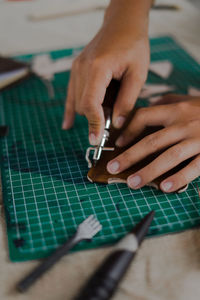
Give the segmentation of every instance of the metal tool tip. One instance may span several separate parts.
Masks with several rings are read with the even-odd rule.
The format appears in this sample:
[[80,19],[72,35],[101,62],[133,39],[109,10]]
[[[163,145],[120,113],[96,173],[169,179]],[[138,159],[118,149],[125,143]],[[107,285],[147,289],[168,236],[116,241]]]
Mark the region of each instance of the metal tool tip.
[[134,233],[137,238],[139,244],[141,243],[147,233],[150,226],[154,217],[155,213],[154,211],[151,211],[135,226],[132,232],[133,233]]

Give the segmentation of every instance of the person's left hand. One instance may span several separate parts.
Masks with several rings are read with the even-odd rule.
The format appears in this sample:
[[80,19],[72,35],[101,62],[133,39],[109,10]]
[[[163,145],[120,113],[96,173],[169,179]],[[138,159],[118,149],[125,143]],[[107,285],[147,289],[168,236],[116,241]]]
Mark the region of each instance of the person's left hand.
[[177,100],[177,103],[154,106],[146,108],[140,108],[136,113],[133,119],[121,137],[117,140],[116,145],[121,147],[126,145],[143,131],[146,126],[163,126],[164,128],[144,138],[114,159],[108,163],[107,168],[108,172],[112,174],[117,174],[128,168],[132,165],[143,159],[150,154],[169,146],[169,148],[161,154],[149,164],[147,166],[128,177],[127,183],[130,188],[137,189],[142,187],[156,178],[165,173],[187,159],[194,157],[188,165],[175,174],[162,181],[160,187],[163,192],[172,192],[177,190],[189,183],[200,175],[200,97],[195,97],[175,95],[169,95],[162,98],[169,103]]

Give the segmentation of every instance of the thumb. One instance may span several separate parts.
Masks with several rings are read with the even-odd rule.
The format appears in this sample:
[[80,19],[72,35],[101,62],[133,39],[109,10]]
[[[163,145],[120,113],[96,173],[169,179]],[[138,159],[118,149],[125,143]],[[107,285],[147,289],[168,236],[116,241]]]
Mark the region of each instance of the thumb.
[[117,128],[121,128],[123,125],[128,115],[132,110],[138,97],[140,92],[143,85],[144,80],[142,78],[138,78],[132,71],[125,73],[122,79],[119,92],[114,106],[113,115],[113,125]]

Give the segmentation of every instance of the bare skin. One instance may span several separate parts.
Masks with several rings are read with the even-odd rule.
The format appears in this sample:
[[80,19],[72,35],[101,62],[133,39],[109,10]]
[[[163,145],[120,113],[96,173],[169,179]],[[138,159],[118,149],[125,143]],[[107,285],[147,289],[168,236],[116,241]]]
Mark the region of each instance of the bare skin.
[[156,178],[174,167],[186,159],[194,157],[190,163],[180,171],[166,179],[161,183],[160,188],[165,192],[172,192],[177,190],[193,180],[200,175],[200,97],[178,96],[173,95],[171,96],[165,96],[163,100],[166,104],[177,99],[177,103],[153,106],[148,108],[141,108],[135,116],[127,129],[116,142],[118,146],[123,146],[127,144],[137,136],[146,126],[163,126],[163,129],[144,138],[136,144],[108,163],[107,168],[111,174],[116,174],[128,168],[148,155],[168,146],[169,148],[148,165],[134,174],[128,177],[127,183],[130,188],[137,189],[142,187]]
[[113,114],[113,123],[116,128],[120,128],[123,124],[127,116],[134,106],[135,102],[146,79],[149,62],[148,20],[148,14],[151,4],[151,0],[112,0],[106,12],[103,24],[100,30],[94,38],[86,47],[74,62],[72,68],[68,91],[63,125],[63,129],[68,129],[72,127],[74,122],[75,113],[86,116],[89,124],[89,140],[91,145],[95,145],[99,143],[102,135],[105,121],[102,105],[107,86],[113,78],[121,80],[121,86],[118,97],[115,104]]
[[[107,86],[113,78],[121,80],[121,88],[114,107],[112,123],[117,128],[121,128],[128,114],[133,108],[142,87],[146,79],[149,62],[148,19],[148,15],[152,0],[112,0],[105,14],[103,25],[97,34],[73,63],[67,98],[63,125],[63,129],[72,128],[76,112],[87,117],[89,125],[89,140],[92,145],[99,144],[105,122],[102,105]],[[137,189],[143,186],[188,158],[194,157],[191,163],[176,174],[164,180],[160,187],[165,192],[172,192],[182,187],[200,175],[200,97],[168,96],[163,99],[165,104],[147,108],[141,108],[133,119],[128,128],[118,140],[116,145],[121,146],[126,145],[148,125],[161,125],[165,128],[145,138],[113,160],[108,163],[107,169],[112,174],[117,174],[154,152],[165,147],[170,147],[151,163],[128,178],[127,183],[130,188]],[[175,99],[178,103],[167,104]]]

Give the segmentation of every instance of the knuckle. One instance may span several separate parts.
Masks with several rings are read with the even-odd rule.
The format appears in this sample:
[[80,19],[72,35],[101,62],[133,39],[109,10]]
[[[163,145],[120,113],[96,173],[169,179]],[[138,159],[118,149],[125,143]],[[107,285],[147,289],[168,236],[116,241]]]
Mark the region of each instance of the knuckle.
[[179,161],[183,158],[184,154],[183,148],[179,145],[177,145],[170,151],[170,155],[172,159],[172,161]]
[[89,120],[88,123],[89,123],[89,127],[93,129],[94,130],[98,130],[101,124],[102,123],[98,122],[98,120]]
[[80,109],[83,110],[81,111],[87,114],[89,114],[95,111],[93,104],[93,102],[89,99],[92,99],[92,96],[88,94],[83,100],[84,101],[81,101],[80,105]]
[[91,67],[95,70],[100,68],[102,64],[102,61],[100,57],[96,57],[90,60]]
[[92,74],[96,75],[95,76],[102,74],[106,75],[106,73],[102,71],[104,70],[105,72],[105,61],[100,57],[94,57],[96,58],[92,58],[88,60],[88,64]]
[[159,142],[157,136],[153,135],[150,135],[144,138],[145,145],[146,143],[148,147],[154,151],[158,151],[156,150],[159,148],[158,143]]
[[96,128],[100,126],[102,122],[101,116],[98,111],[94,110],[94,108],[90,107],[90,109],[86,110],[83,111],[83,113],[86,117],[88,120],[90,126],[94,128]]

